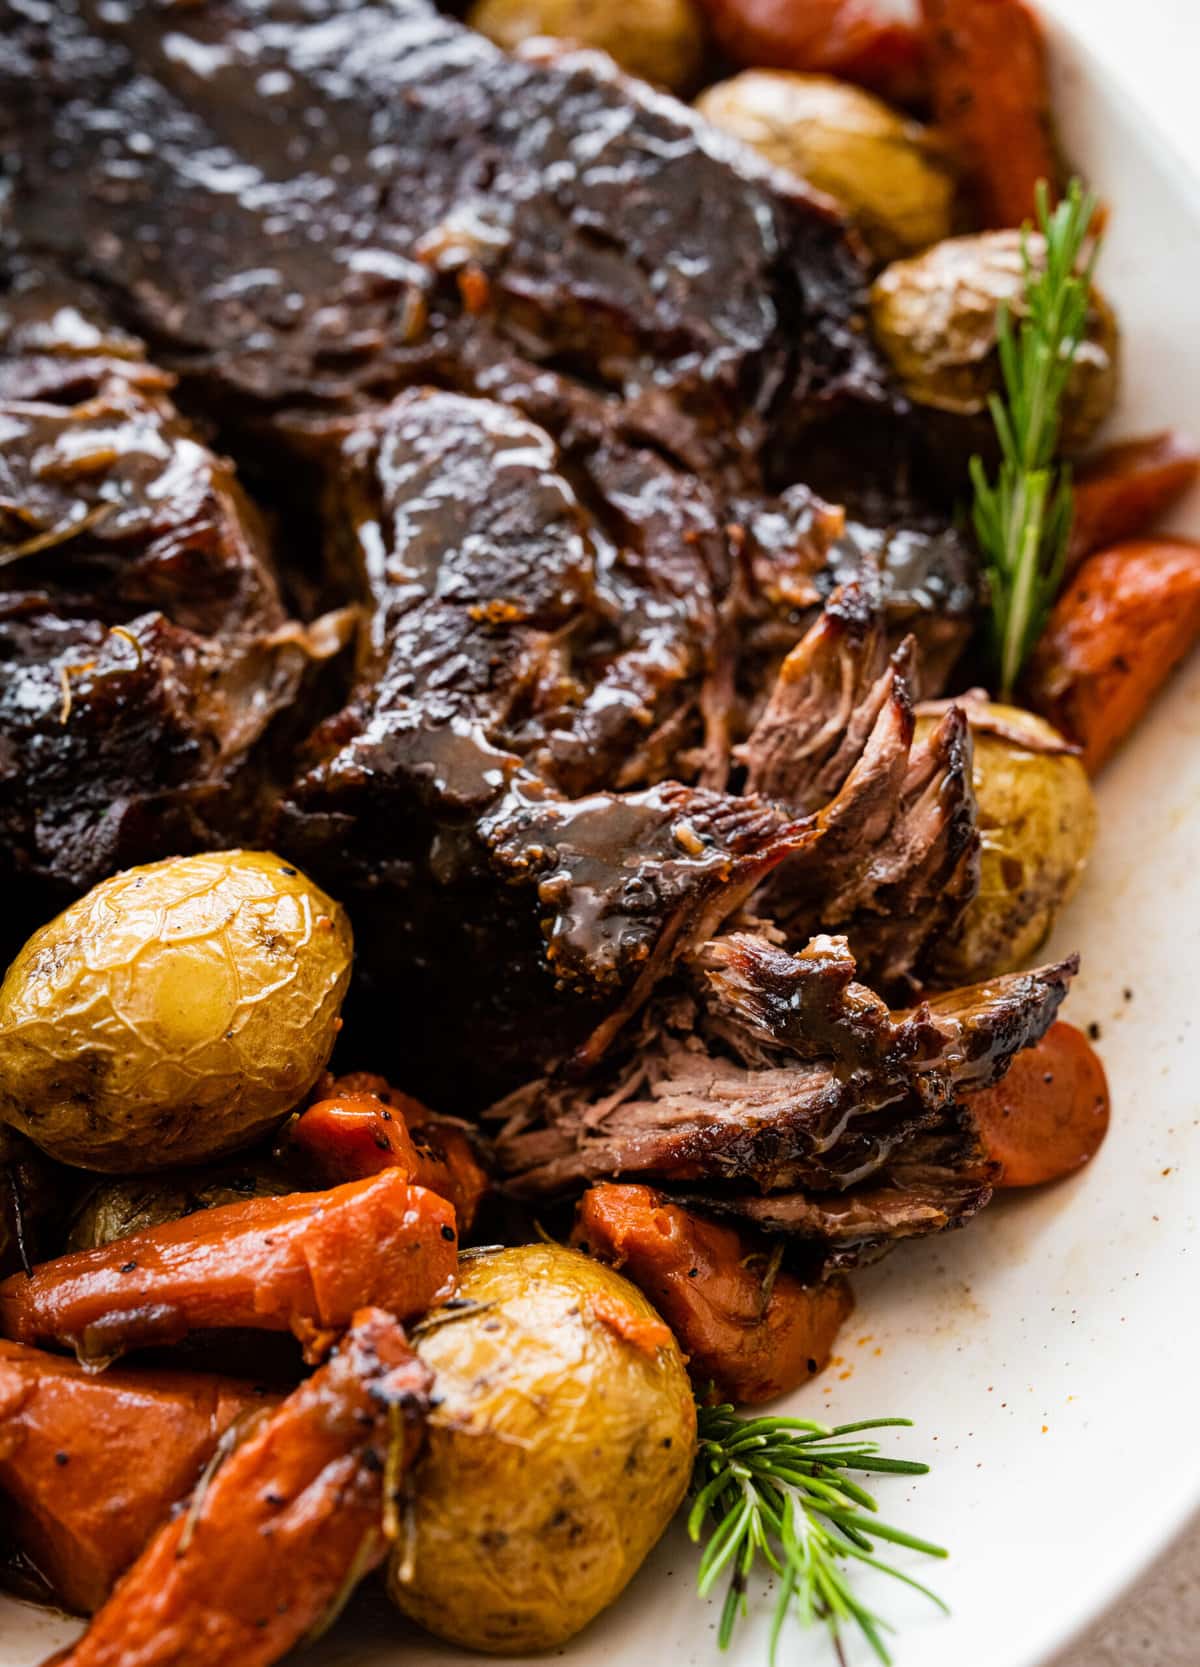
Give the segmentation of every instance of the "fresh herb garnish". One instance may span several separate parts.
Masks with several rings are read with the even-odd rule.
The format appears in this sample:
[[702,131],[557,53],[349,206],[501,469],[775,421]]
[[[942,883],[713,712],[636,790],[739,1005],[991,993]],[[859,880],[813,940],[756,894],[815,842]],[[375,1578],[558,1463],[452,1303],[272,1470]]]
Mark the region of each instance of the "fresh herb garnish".
[[944,1549],[878,1520],[876,1500],[846,1473],[851,1470],[915,1476],[928,1473],[927,1464],[881,1456],[876,1442],[860,1438],[868,1431],[911,1424],[907,1419],[880,1419],[830,1428],[806,1420],[782,1417],[744,1418],[725,1405],[701,1408],[688,1531],[694,1541],[707,1538],[698,1573],[699,1592],[706,1597],[724,1576],[729,1578],[718,1634],[721,1649],[728,1646],[739,1614],[745,1614],[748,1579],[756,1571],[773,1573],[779,1586],[771,1632],[770,1660],[773,1667],[783,1623],[793,1608],[803,1624],[824,1623],[841,1661],[843,1633],[858,1629],[883,1664],[891,1661],[882,1636],[889,1625],[855,1596],[848,1565],[856,1560],[910,1585],[944,1609],[941,1600],[920,1583],[878,1557],[875,1542],[885,1541],[935,1557],[946,1557]]
[[1040,632],[1060,584],[1074,512],[1070,469],[1057,461],[1063,395],[1079,347],[1086,334],[1092,275],[1099,245],[1092,235],[1098,199],[1076,179],[1052,213],[1044,181],[1037,188],[1037,220],[1045,245],[1044,264],[1031,257],[1028,223],[1022,233],[1024,301],[1016,325],[1006,304],[998,309],[998,343],[1004,392],[988,401],[1002,452],[998,475],[992,482],[979,456],[972,458],[973,522],[991,589],[991,632],[1001,700],[1010,699],[1022,666]]

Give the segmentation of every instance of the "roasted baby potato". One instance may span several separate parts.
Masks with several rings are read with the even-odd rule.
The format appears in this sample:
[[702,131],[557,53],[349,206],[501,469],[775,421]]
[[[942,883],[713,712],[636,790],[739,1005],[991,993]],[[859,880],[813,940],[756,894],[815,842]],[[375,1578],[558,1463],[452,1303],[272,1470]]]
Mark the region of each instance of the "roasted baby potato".
[[435,1374],[438,1403],[430,1421],[427,1451],[416,1472],[413,1536],[397,1550],[389,1571],[389,1592],[403,1612],[443,1639],[468,1648],[521,1656],[561,1645],[617,1597],[666,1527],[684,1495],[692,1466],[696,1427],[694,1405],[678,1344],[643,1296],[621,1276],[575,1251],[540,1243],[463,1260],[457,1305],[434,1313],[416,1333],[416,1351]]
[[705,49],[705,28],[693,0],[544,0],[477,0],[467,16],[470,24],[509,52],[531,37],[558,37],[577,45],[605,50],[626,72],[676,91],[688,89],[697,80]]
[[142,1171],[208,1160],[249,1143],[279,1121],[309,1091],[330,1056],[350,971],[352,943],[344,911],[293,867],[272,854],[235,851],[172,859],[121,873],[102,883],[31,937],[0,985],[0,1121],[25,1134],[54,1159],[96,1171]]
[[[982,843],[980,891],[942,946],[936,964],[938,981],[947,985],[968,984],[1020,967],[1036,951],[1077,886],[1093,844],[1097,812],[1085,769],[1071,747],[1052,726],[1028,711],[995,703],[966,701],[974,745],[974,784]],[[919,717],[918,735],[928,732],[936,718]]]
[[266,1160],[255,1163],[237,1162],[174,1173],[124,1177],[101,1181],[86,1192],[72,1220],[64,1248],[68,1251],[93,1249],[144,1230],[204,1210],[253,1198],[280,1196],[294,1190],[282,1166]]
[[[1001,389],[996,323],[997,305],[1003,301],[1019,316],[1024,288],[1021,232],[1004,230],[946,240],[910,259],[894,262],[877,278],[870,297],[874,332],[911,398],[919,405],[962,417],[985,417],[989,395]],[[1074,452],[1085,446],[1112,408],[1117,382],[1118,329],[1114,313],[1099,291],[1093,288],[1087,335],[1079,348],[1064,397],[1061,441],[1065,451]],[[1028,249],[1034,265],[1045,260],[1041,234],[1028,235]]]
[[956,178],[944,151],[925,126],[900,114],[874,95],[828,76],[771,71],[748,71],[705,91],[695,107],[717,126],[741,139],[773,163],[796,174],[837,201],[881,259],[890,260],[950,237]]

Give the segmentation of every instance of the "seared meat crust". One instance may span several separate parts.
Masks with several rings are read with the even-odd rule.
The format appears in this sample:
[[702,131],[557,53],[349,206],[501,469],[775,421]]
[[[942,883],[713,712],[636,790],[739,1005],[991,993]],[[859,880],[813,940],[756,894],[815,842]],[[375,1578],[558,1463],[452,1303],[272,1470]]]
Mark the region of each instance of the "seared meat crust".
[[234,843],[259,828],[287,765],[280,729],[302,724],[309,672],[338,645],[340,620],[310,631],[287,619],[258,515],[240,491],[229,464],[202,445],[171,403],[171,379],[146,361],[137,341],[108,326],[89,292],[51,273],[24,273],[0,308],[0,842],[7,872],[37,879],[42,889],[20,888],[33,908],[46,912],[115,870],[177,851]]
[[[6,0],[0,75],[0,134],[20,159],[13,219],[24,244],[80,262],[117,291],[160,358],[211,381],[219,392],[273,405],[346,407],[414,382],[472,373],[516,383],[540,367],[563,368],[618,404],[617,428],[689,462],[754,477],[765,434],[793,436],[842,404],[889,408],[895,400],[864,324],[865,261],[837,215],[795,181],[764,166],[682,105],[620,75],[603,55],[573,52],[509,57],[423,0],[224,0],[196,8],[110,7],[97,0],[61,0],[50,11]],[[56,183],[66,176],[77,194],[74,213],[63,215]]]

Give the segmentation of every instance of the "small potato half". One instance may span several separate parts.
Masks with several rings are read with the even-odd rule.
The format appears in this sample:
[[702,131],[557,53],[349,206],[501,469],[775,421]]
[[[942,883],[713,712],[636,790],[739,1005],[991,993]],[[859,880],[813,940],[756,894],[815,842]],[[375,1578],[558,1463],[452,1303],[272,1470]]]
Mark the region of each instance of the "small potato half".
[[576,1251],[539,1243],[464,1260],[457,1302],[478,1305],[434,1312],[416,1334],[416,1350],[435,1374],[436,1405],[416,1479],[412,1535],[398,1547],[389,1572],[389,1593],[405,1614],[453,1644],[492,1653],[522,1655],[560,1646],[617,1597],[664,1530],[682,1500],[691,1473],[696,1437],[695,1407],[679,1347],[645,1298],[621,1276]]
[[[877,277],[870,296],[873,331],[911,399],[920,406],[962,417],[986,418],[989,397],[1003,388],[997,342],[997,308],[1002,302],[1018,316],[1023,305],[1025,280],[1021,232],[1003,230],[947,239],[911,259],[895,261]],[[1100,291],[1093,287],[1085,337],[1076,354],[1063,397],[1062,447],[1070,453],[1083,449],[1109,413],[1116,395],[1120,335],[1115,315]],[[1028,254],[1035,267],[1045,263],[1045,245],[1040,233],[1028,236]]]
[[[1076,752],[1050,724],[1026,710],[994,703],[965,700],[974,746],[974,783],[982,842],[980,891],[938,952],[936,968],[939,984],[968,984],[1021,967],[1034,955],[1079,883],[1094,841],[1097,814],[1090,784]],[[935,718],[918,719],[917,736],[925,734]]]
[[0,985],[0,1118],[61,1162],[105,1172],[139,1172],[207,1160],[247,1144],[278,1122],[311,1088],[331,1054],[351,967],[352,936],[344,911],[294,867],[270,853],[234,851],[172,859],[123,872],[100,884],[31,937]]
[[468,23],[510,52],[529,39],[554,36],[574,45],[604,50],[628,73],[677,92],[695,85],[703,60],[706,36],[702,15],[695,0],[476,0],[468,15]]
[[770,162],[792,172],[837,201],[882,261],[913,252],[950,236],[956,183],[948,156],[930,130],[864,90],[825,75],[752,69],[706,90],[695,106],[711,122],[750,145]]

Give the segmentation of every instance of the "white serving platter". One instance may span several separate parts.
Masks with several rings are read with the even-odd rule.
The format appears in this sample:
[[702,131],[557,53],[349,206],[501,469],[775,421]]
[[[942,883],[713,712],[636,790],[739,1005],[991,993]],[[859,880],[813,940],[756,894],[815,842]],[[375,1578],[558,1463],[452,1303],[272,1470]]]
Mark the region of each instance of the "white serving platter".
[[[1098,1160],[1078,1179],[1049,1191],[999,1201],[965,1232],[901,1251],[857,1281],[858,1309],[842,1340],[841,1363],[791,1401],[789,1411],[840,1421],[885,1413],[912,1416],[918,1428],[897,1434],[894,1451],[933,1460],[934,1474],[914,1484],[883,1479],[879,1492],[888,1516],[953,1548],[946,1565],[905,1564],[934,1582],[953,1609],[948,1620],[897,1587],[870,1590],[896,1622],[895,1667],[1038,1667],[1113,1600],[1200,1505],[1200,1453],[1193,1418],[1200,1363],[1196,1294],[1200,1265],[1200,656],[1195,657],[1100,783],[1101,832],[1091,872],[1046,954],[1080,948],[1084,967],[1066,1012],[1078,1024],[1097,1023],[1113,1091],[1115,1126]],[[1104,32],[1106,67],[1064,22],[1054,32],[1060,110],[1070,152],[1114,208],[1101,279],[1120,310],[1125,333],[1124,389],[1113,432],[1133,434],[1178,424],[1200,435],[1200,189],[1160,128],[1189,132],[1187,121],[1154,114],[1145,39],[1131,55],[1139,84],[1121,66],[1116,9],[1092,0],[1056,0],[1051,9],[1079,30]],[[661,1545],[620,1602],[557,1657],[575,1667],[705,1667],[723,1658],[734,1667],[764,1667],[766,1624],[748,1624],[727,1658],[717,1654],[714,1609],[694,1597],[694,1552],[678,1530]],[[383,1603],[366,1599],[332,1638],[303,1657],[313,1667],[462,1667],[480,1660],[411,1632]],[[0,1598],[0,1667],[32,1667],[75,1634],[73,1623]],[[1165,49],[1169,17],[1172,55],[1165,84],[1181,89],[1178,52],[1200,62],[1200,17],[1182,0],[1141,0],[1140,23]],[[823,1637],[788,1631],[779,1659],[794,1667],[833,1661]],[[1178,527],[1200,534],[1200,500],[1179,515]]]

